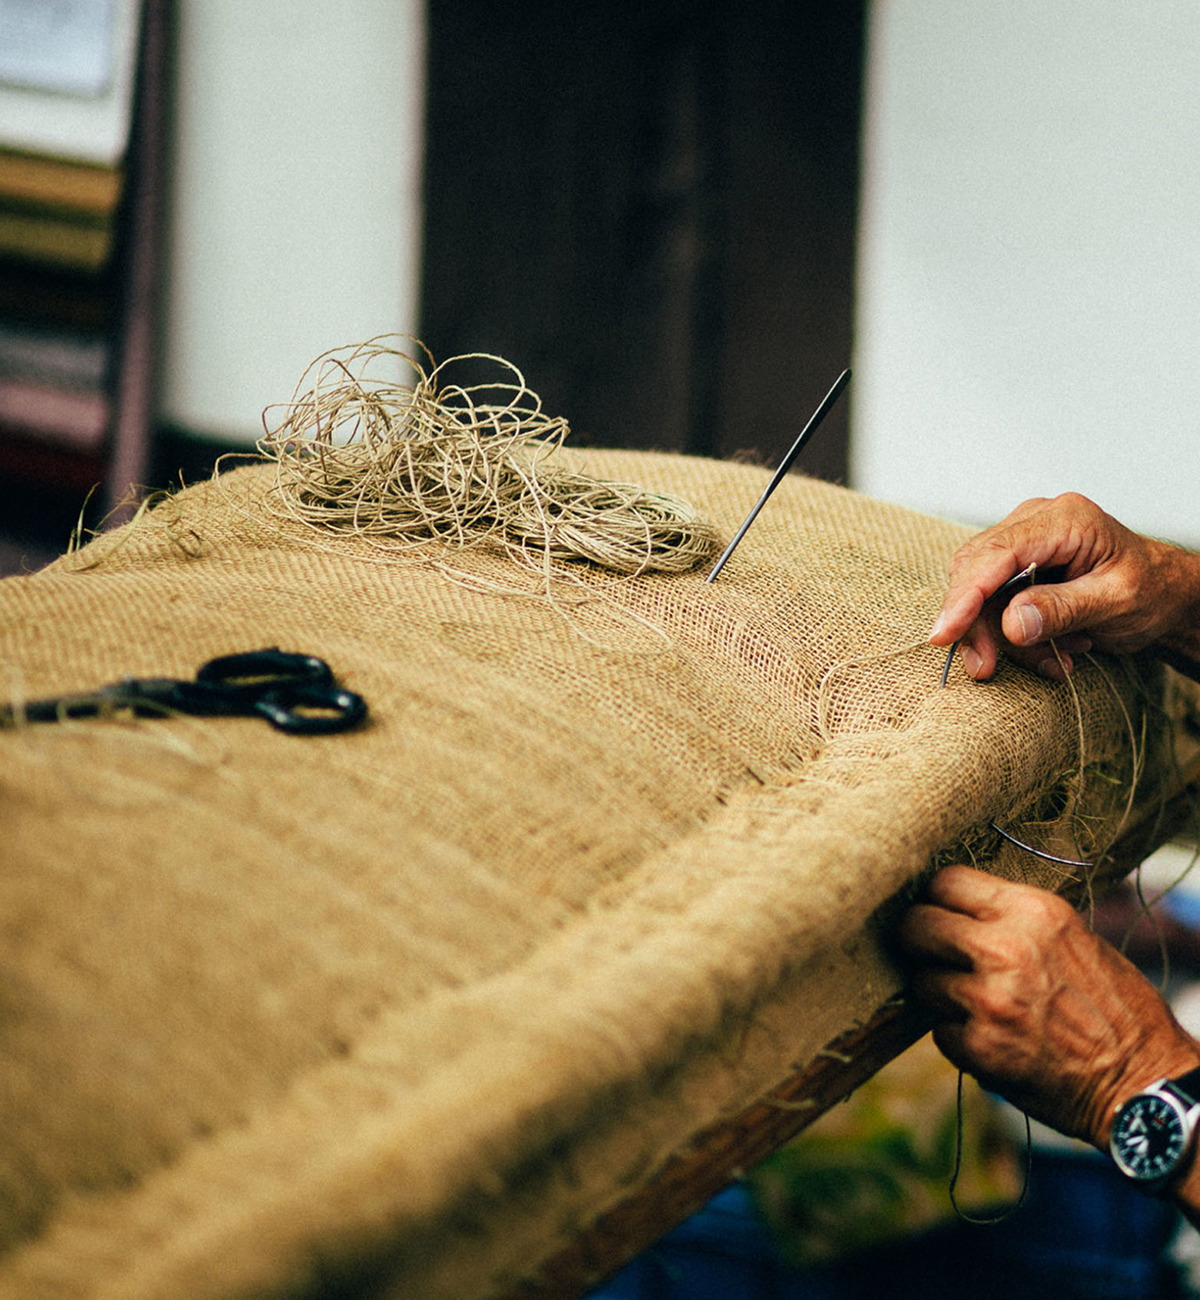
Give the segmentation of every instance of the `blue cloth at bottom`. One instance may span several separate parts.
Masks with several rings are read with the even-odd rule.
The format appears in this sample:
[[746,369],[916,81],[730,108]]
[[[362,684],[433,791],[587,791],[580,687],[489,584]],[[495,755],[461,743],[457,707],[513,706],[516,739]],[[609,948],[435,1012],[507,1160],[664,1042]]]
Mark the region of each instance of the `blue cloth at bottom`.
[[1104,1157],[1036,1152],[1026,1204],[1000,1223],[982,1226],[959,1222],[819,1268],[790,1268],[760,1222],[746,1189],[734,1184],[594,1292],[589,1300],[926,1300],[1158,1300],[1186,1295],[1165,1252],[1180,1223],[1176,1210],[1129,1187]]

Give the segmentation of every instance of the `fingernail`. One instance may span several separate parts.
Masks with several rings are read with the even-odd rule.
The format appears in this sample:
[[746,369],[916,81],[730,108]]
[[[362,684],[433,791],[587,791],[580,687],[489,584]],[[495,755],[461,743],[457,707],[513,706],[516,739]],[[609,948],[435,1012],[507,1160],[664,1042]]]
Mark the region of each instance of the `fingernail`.
[[944,612],[939,614],[929,633],[929,640],[935,642],[945,629],[946,618]]
[[1043,619],[1037,607],[1029,604],[1022,604],[1015,609],[1021,626],[1023,644],[1033,644],[1040,638],[1043,628]]
[[1062,655],[1061,662],[1053,657],[1046,658],[1037,665],[1037,672],[1051,680],[1058,681],[1064,680],[1067,674],[1073,671],[1074,663],[1070,656]]
[[969,646],[963,646],[960,652],[962,661],[967,674],[972,678],[976,678],[984,665],[980,655]]

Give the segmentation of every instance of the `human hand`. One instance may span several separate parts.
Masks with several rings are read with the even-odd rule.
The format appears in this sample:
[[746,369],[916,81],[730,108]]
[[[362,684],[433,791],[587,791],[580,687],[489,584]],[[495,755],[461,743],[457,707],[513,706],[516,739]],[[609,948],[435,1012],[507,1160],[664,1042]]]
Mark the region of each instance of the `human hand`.
[[1069,1135],[1082,1137],[1105,1150],[1114,1111],[1124,1100],[1161,1077],[1181,1075],[1200,1064],[1200,1046],[1179,1026],[1163,999],[1134,966],[1090,930],[1066,901],[1044,890],[1011,882],[962,865],[943,869],[930,884],[927,901],[910,907],[900,927],[901,944],[915,964],[912,992],[940,1016],[933,1037],[947,1058],[1036,1118]]
[[[1131,531],[1082,495],[1027,500],[998,524],[974,537],[950,559],[950,586],[929,640],[944,647],[962,639],[960,654],[969,676],[981,681],[993,675],[1001,648],[1019,662],[1057,680],[1074,667],[1074,656],[1093,648],[1122,653],[1153,647],[1176,666],[1194,674],[1200,662],[1200,556]],[[1015,595],[1002,612],[985,612],[984,604],[1006,581],[1033,562],[1042,574],[1049,569],[1055,581],[1041,582]]]

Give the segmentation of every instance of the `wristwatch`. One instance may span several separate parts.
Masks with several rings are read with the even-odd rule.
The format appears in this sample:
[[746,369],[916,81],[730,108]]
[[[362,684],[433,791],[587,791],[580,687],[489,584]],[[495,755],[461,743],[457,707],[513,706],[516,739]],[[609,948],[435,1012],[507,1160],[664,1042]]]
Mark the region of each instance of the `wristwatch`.
[[1160,1194],[1187,1169],[1194,1152],[1197,1129],[1200,1124],[1200,1067],[1174,1080],[1163,1078],[1125,1102],[1116,1113],[1110,1134],[1110,1151],[1119,1169],[1142,1190],[1150,1194]]

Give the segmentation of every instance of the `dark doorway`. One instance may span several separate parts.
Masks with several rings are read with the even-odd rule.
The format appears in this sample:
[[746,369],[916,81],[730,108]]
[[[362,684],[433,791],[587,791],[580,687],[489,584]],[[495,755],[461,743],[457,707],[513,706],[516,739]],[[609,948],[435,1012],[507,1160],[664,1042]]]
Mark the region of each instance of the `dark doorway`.
[[[664,0],[498,4],[485,0],[431,0],[422,337],[438,359],[472,350],[497,353],[518,364],[549,412],[567,417],[577,444],[665,448],[721,457],[751,450],[765,461],[779,457],[850,355],[865,4],[771,0],[743,7]],[[846,399],[804,455],[803,470],[837,481],[846,475]]]

